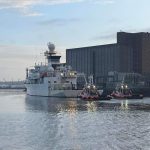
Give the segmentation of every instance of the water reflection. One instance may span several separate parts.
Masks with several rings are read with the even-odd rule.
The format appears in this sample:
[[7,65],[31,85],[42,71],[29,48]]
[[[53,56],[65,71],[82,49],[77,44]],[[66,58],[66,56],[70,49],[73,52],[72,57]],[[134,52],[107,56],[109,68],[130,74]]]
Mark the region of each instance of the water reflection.
[[128,104],[128,100],[124,100],[126,101],[121,101],[121,109],[124,110],[128,110],[129,108]]
[[[150,99],[146,98],[142,100],[117,100],[113,99],[112,101],[97,101],[93,102],[89,101],[82,101],[78,99],[70,99],[27,96],[18,94],[14,95],[9,94],[9,95],[2,94],[0,98],[0,109],[4,109],[0,113],[0,149],[10,150],[11,149],[15,150],[19,149],[32,150],[55,150],[59,149],[64,150],[82,150],[84,149],[89,150],[93,149],[98,150],[104,150],[119,149],[123,150],[130,149],[149,149],[150,145],[150,117],[149,113],[150,109]],[[8,110],[12,107],[11,111]],[[21,113],[18,113],[18,109]],[[1,108],[4,107],[5,109]]]
[[87,107],[87,111],[89,112],[93,112],[97,111],[98,107],[98,103],[97,103],[94,101],[90,102],[89,100],[86,105]]
[[66,112],[72,115],[78,113],[79,111],[83,111],[94,112],[98,110],[98,108],[103,107],[105,108],[105,104],[106,105],[106,109],[108,104],[100,102],[92,101],[83,101],[78,99],[60,98],[62,99],[58,98],[42,97],[26,96],[26,101],[25,99],[26,104],[26,108],[27,110],[36,111],[44,111],[56,113]]
[[150,99],[136,100],[120,100],[102,101],[83,101],[78,99],[60,98],[44,97],[26,96],[25,101],[27,110],[36,111],[44,111],[54,113],[62,112],[66,112],[71,114],[75,114],[81,111],[93,112],[105,110],[138,110],[149,111],[150,109]]
[[62,99],[58,98],[43,97],[27,96],[26,95],[25,103],[26,101],[27,110],[32,110],[33,112],[33,110],[37,111],[37,110],[41,111],[54,112],[58,113],[59,112],[76,112],[77,110],[77,101],[70,99],[60,98]]
[[[45,126],[44,127],[40,126],[40,127],[45,128],[44,131],[47,130],[48,134],[46,134],[51,140],[49,141],[51,144],[50,148],[55,149],[70,150],[68,149],[77,150],[88,149],[86,150],[95,149],[121,149],[125,150],[129,148],[130,149],[142,149],[143,147],[148,148],[144,141],[149,142],[150,136],[149,120],[150,120],[149,112],[147,113],[150,109],[150,99],[145,99],[141,101],[133,100],[123,100],[101,101],[82,101],[78,99],[67,99],[40,97],[35,97],[27,96],[25,101],[26,103],[26,110],[33,112],[43,112],[47,113],[51,115],[51,118],[49,115],[43,116],[44,120],[40,122]],[[48,120],[48,124],[45,125],[45,120]],[[43,135],[46,133],[40,133]],[[125,146],[128,145],[128,147]]]

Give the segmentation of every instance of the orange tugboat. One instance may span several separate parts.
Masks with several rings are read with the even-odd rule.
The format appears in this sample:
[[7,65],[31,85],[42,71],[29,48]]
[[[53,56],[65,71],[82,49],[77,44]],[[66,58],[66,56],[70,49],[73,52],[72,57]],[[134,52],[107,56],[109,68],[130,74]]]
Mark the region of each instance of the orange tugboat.
[[112,97],[108,95],[104,95],[103,92],[103,90],[98,90],[94,84],[93,83],[93,76],[90,76],[89,79],[89,83],[86,82],[86,84],[82,91],[79,95],[79,99],[80,98],[83,100],[89,101],[104,100],[110,100]]
[[84,100],[99,100],[100,94],[95,85],[92,84],[90,85],[91,84],[87,85],[84,89],[83,87],[83,91],[80,93],[79,97]]
[[134,94],[131,89],[129,89],[127,84],[122,83],[116,87],[115,91],[112,92],[111,96],[116,99],[142,99],[143,97],[143,95],[141,94]]

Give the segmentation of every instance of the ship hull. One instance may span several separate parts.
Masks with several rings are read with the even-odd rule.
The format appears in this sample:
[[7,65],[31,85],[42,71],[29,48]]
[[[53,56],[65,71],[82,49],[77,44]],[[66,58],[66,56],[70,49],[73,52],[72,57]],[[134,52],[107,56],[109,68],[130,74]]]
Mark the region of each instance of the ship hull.
[[52,90],[47,86],[40,84],[42,85],[37,84],[39,85],[34,84],[30,85],[32,84],[27,84],[25,85],[27,90],[27,94],[33,96],[38,96],[53,97],[68,98],[77,98],[81,92],[83,90]]

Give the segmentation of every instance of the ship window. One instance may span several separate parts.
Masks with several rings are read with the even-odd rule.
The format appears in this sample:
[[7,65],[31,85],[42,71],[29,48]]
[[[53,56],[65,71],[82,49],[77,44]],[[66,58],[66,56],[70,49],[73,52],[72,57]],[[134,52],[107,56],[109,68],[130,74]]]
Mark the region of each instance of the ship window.
[[57,81],[54,81],[54,83],[57,83]]

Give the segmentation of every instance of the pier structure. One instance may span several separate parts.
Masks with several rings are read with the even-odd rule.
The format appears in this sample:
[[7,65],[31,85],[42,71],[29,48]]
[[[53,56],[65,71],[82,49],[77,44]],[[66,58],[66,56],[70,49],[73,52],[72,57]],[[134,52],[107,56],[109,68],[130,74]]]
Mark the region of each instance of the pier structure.
[[24,82],[25,81],[0,81],[0,89],[25,89]]

